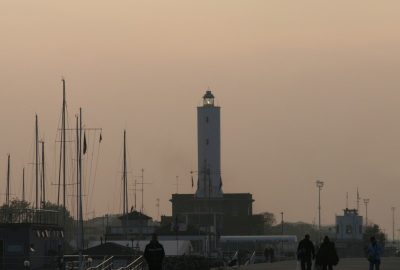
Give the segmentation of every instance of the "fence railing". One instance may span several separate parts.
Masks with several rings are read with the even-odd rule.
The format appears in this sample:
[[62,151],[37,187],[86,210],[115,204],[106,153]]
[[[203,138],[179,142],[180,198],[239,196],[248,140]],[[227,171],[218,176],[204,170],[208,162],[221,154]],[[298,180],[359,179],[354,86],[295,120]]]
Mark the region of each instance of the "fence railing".
[[117,270],[138,270],[143,268],[145,264],[143,256],[139,256],[139,257],[129,264],[127,266],[121,267]]
[[25,223],[38,224],[42,224],[59,225],[59,211],[40,209],[21,209],[9,208],[5,208],[0,210],[0,223],[11,224]]
[[85,270],[107,270],[112,269],[113,263],[113,256],[108,257],[108,258],[98,265],[94,267],[90,267]]

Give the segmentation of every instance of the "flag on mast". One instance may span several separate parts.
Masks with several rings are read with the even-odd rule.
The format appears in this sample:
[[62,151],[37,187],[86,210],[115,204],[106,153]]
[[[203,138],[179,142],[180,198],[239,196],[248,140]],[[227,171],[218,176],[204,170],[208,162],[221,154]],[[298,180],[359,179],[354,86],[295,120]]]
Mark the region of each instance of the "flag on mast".
[[83,149],[83,154],[86,154],[87,150],[87,147],[86,136],[84,132],[84,136]]

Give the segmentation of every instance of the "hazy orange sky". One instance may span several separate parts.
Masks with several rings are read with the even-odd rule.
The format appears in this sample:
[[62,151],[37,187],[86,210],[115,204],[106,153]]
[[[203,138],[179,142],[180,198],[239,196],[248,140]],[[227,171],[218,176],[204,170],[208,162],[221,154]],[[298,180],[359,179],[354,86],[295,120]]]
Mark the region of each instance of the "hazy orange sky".
[[[156,217],[156,197],[161,199],[161,212],[169,215],[171,210],[170,194],[176,191],[175,176],[179,175],[181,181],[180,192],[193,192],[189,172],[196,169],[196,109],[207,86],[212,89],[222,109],[222,173],[225,192],[251,192],[255,199],[254,212],[270,211],[278,215],[282,210],[287,220],[312,222],[317,219],[317,179],[324,180],[322,224],[331,224],[345,206],[346,191],[350,197],[350,206],[354,207],[357,186],[362,197],[370,198],[369,219],[383,226],[391,236],[391,205],[400,207],[400,78],[399,1],[251,1],[220,0],[206,1],[30,1],[2,0],[0,4],[0,117],[1,130],[0,151],[0,174],[5,184],[7,152],[12,154],[12,194],[20,196],[22,166],[28,167],[27,179],[32,182],[32,158],[35,111],[40,116],[40,135],[47,141],[48,181],[55,183],[55,141],[61,106],[61,75],[67,79],[68,109],[71,123],[79,107],[83,107],[86,126],[103,128],[103,141],[101,145],[95,192],[87,208],[96,215],[120,211],[120,166],[123,128],[127,128],[130,159],[130,180],[144,167],[146,181],[153,183],[145,187],[145,212]],[[56,198],[56,187],[48,184],[52,200]],[[396,222],[400,228],[400,211]]]

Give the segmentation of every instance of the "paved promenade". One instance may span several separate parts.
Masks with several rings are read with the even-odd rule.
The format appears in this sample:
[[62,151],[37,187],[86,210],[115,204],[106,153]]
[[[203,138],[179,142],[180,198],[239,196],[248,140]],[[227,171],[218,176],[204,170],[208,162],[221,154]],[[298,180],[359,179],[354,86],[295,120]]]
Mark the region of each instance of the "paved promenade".
[[[258,264],[247,266],[240,267],[239,269],[246,270],[296,270],[301,268],[296,268],[296,261],[288,261],[286,262],[279,262],[271,264]],[[360,258],[354,259],[344,259],[340,260],[339,264],[333,269],[337,270],[368,270],[368,263],[366,259]],[[383,258],[380,270],[400,270],[400,258]]]

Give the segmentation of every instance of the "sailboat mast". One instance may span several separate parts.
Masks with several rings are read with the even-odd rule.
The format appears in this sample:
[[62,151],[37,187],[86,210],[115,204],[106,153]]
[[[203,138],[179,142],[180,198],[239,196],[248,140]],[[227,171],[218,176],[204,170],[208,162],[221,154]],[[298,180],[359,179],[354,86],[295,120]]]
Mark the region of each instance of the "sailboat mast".
[[[80,245],[79,249],[81,255],[84,247],[84,242],[83,221],[83,216],[82,199],[83,201],[82,194],[82,151],[81,147],[82,143],[82,108],[80,108],[79,118],[80,122],[79,127],[79,184],[79,219],[80,241]],[[83,264],[82,255],[80,259],[80,262],[81,260],[80,266],[82,270]]]
[[7,172],[7,178],[6,195],[6,205],[9,206],[10,204],[10,197],[9,199],[10,195],[10,154],[8,154]]
[[126,130],[124,130],[124,140],[123,159],[123,201],[123,215],[128,214],[128,200],[127,175],[127,170],[126,151]]
[[36,170],[35,179],[36,188],[35,197],[35,205],[37,210],[39,207],[39,196],[38,198],[39,192],[38,188],[39,186],[38,179],[39,174],[38,161],[38,117],[36,113],[35,118],[35,172]]
[[65,226],[66,212],[66,118],[66,86],[65,79],[62,79],[63,85],[63,98],[62,119],[62,139],[61,146],[62,144],[63,162],[63,210],[64,214],[63,215],[63,223]]
[[144,213],[144,171],[143,167],[141,171],[142,173],[141,177],[142,179],[141,186],[141,190],[142,194],[141,199],[142,200],[141,203],[141,213]]
[[23,168],[22,181],[22,201],[25,201],[25,168]]
[[134,209],[137,210],[137,179],[135,176],[134,183]]
[[79,205],[80,209],[80,225],[82,242],[81,243],[83,249],[83,210],[82,203],[83,205],[82,188],[82,151],[81,147],[82,137],[82,108],[80,108],[80,146],[79,161],[80,163],[79,168],[80,178],[79,176],[80,196],[80,201]]
[[77,245],[78,250],[80,247],[80,239],[79,220],[79,151],[80,147],[79,134],[79,117],[77,114],[76,119],[76,148],[77,146],[76,153],[76,174],[77,172],[76,179],[77,179],[76,184],[76,201],[77,199],[76,208],[77,229],[77,239],[76,237]]
[[45,143],[44,141],[40,142],[42,143],[42,180],[41,178],[42,184],[42,204],[43,208],[44,208],[46,201],[46,195],[45,178]]

